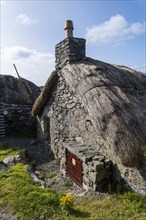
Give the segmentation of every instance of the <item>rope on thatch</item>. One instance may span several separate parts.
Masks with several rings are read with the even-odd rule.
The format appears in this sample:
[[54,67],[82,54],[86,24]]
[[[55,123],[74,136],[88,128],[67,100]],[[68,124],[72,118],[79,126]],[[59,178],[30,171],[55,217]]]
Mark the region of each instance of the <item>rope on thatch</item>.
[[49,78],[48,79],[43,89],[42,90],[41,94],[39,95],[34,104],[32,110],[32,115],[34,116],[38,115],[46,103],[50,94],[51,91],[54,84],[57,79],[58,75],[57,76],[57,71],[53,71]]

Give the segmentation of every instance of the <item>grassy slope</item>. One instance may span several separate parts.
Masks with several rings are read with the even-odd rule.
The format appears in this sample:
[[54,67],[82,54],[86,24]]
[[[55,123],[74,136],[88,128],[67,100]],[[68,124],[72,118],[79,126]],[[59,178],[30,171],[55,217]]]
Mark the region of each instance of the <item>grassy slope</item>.
[[[131,192],[127,192],[122,194],[108,195],[110,194],[89,194],[85,197],[80,198],[76,198],[73,208],[68,212],[61,210],[59,205],[59,201],[60,195],[56,192],[49,188],[43,189],[33,183],[30,177],[26,166],[22,164],[18,164],[12,167],[5,173],[0,171],[0,206],[6,206],[13,213],[20,217],[24,220],[42,220],[40,219],[49,220],[53,219],[58,220],[83,220],[81,219],[90,220],[120,220],[118,219],[127,220],[146,220],[146,199],[136,194]],[[5,157],[10,154],[17,153],[11,149],[5,149],[1,146],[0,157],[5,155]]]

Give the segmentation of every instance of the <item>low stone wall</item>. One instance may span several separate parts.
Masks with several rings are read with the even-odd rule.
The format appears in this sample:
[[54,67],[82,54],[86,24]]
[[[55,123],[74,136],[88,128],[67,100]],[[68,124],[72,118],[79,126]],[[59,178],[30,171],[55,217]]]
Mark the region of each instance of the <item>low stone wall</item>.
[[5,129],[5,136],[16,133],[31,132],[36,131],[36,120],[31,114],[32,106],[30,105],[22,105],[10,104],[0,103],[0,115],[3,115],[4,117],[4,124],[3,129]]
[[67,164],[66,157],[66,150],[67,150],[73,154],[82,161],[82,168],[83,184],[83,188],[87,190],[101,191],[105,189],[110,182],[112,177],[112,163],[110,160],[106,159],[106,157],[100,154],[99,153],[97,149],[93,147],[89,147],[84,145],[79,144],[76,142],[72,142],[68,141],[70,142],[65,142],[63,143],[64,149],[64,153],[60,161],[60,165],[61,171],[64,176],[66,176],[66,168]]

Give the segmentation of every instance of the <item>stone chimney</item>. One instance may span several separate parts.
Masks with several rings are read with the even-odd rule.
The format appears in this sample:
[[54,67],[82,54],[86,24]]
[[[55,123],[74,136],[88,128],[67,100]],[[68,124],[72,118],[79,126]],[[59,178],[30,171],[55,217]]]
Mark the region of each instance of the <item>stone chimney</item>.
[[65,65],[67,61],[79,61],[85,58],[85,46],[86,40],[82,38],[74,38],[73,36],[73,32],[74,28],[73,27],[73,23],[71,20],[67,20],[65,23],[65,27],[64,28],[65,32],[65,36],[66,38],[62,41],[56,45],[55,50],[56,64],[56,68],[61,68]]

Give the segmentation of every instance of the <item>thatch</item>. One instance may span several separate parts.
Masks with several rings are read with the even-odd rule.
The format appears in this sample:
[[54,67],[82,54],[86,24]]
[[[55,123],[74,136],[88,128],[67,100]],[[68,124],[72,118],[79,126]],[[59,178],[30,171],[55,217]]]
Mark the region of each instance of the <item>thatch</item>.
[[9,104],[14,104],[29,105],[33,105],[34,102],[40,93],[39,87],[38,87],[33,83],[25,79],[21,78],[21,79],[13,77],[14,76],[8,75],[1,75],[0,73],[0,102],[1,102]]
[[58,76],[56,71],[53,71],[47,81],[41,92],[41,93],[36,100],[33,106],[32,111],[32,115],[34,116],[39,115],[39,114],[49,98],[49,97],[51,93],[52,88],[54,85],[55,81],[56,81]]
[[[120,161],[124,165],[131,167],[138,166],[143,154],[142,152],[142,148],[146,143],[146,75],[142,73],[124,66],[112,65],[99,61],[88,58],[87,57],[85,61],[79,62],[69,63],[61,69],[61,73],[70,89],[82,103],[90,118],[96,130],[98,135],[104,139],[105,143]],[[33,106],[33,115],[38,115],[41,111],[48,99],[57,76],[56,70],[51,75],[40,95]]]
[[120,160],[122,164],[131,167],[137,166],[142,156],[142,148],[146,143],[146,75],[130,68],[122,66],[113,65],[87,58],[86,61],[77,63],[67,64],[62,70],[62,74],[70,88],[83,104],[91,120],[97,131],[97,134],[103,137],[106,143]]

